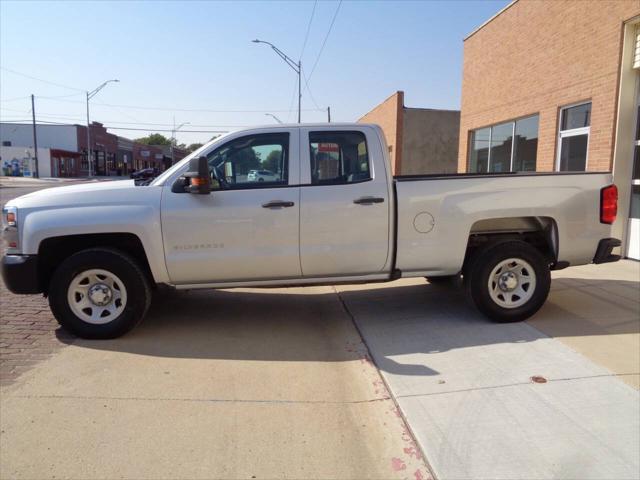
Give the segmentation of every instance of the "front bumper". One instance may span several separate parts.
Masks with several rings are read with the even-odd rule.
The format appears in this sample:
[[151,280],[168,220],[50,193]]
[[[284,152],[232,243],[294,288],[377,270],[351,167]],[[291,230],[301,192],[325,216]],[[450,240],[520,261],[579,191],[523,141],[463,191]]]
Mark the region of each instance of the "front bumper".
[[612,238],[605,238],[600,241],[597,248],[596,253],[593,259],[593,263],[597,264],[614,262],[620,260],[621,256],[617,255],[611,253],[613,249],[620,246],[622,242],[618,239]]
[[1,271],[3,280],[7,288],[12,292],[18,294],[33,294],[43,292],[39,285],[38,272],[38,260],[37,255],[5,255],[2,259]]

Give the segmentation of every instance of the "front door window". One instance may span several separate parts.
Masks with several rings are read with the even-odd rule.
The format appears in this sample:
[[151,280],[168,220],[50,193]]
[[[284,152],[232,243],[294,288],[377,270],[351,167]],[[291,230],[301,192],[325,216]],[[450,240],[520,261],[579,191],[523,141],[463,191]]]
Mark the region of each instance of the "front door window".
[[287,185],[288,181],[288,155],[289,133],[273,133],[271,134],[260,134],[241,137],[230,142],[213,151],[208,157],[209,168],[212,174],[212,184],[214,189],[230,189],[275,186]]

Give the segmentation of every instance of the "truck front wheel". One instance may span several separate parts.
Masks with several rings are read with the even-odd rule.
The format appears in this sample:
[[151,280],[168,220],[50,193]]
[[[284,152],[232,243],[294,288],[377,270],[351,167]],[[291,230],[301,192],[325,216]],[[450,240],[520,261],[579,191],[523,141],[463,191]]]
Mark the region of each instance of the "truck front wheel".
[[132,258],[117,250],[106,248],[93,248],[78,252],[63,261],[56,270],[51,279],[49,291],[49,305],[59,324],[79,337],[90,339],[105,339],[119,337],[133,328],[142,320],[150,304],[151,290],[147,278],[136,262]]
[[484,315],[497,322],[513,322],[525,320],[537,312],[547,299],[551,281],[549,263],[539,251],[527,243],[519,241],[505,241],[477,251],[463,274],[468,293],[476,306]]

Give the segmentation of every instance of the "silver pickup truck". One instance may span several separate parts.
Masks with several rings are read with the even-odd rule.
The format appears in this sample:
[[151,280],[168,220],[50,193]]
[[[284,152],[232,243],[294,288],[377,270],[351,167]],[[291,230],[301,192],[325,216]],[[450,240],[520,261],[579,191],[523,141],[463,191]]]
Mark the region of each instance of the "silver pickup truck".
[[[112,338],[126,333],[144,317],[157,284],[166,284],[178,289],[278,286],[392,281],[401,277],[426,277],[431,283],[461,277],[475,306],[490,319],[500,322],[520,321],[534,314],[546,300],[550,286],[550,271],[576,265],[617,261],[612,251],[621,242],[608,236],[617,210],[617,190],[609,173],[516,173],[485,175],[392,176],[384,134],[376,125],[348,124],[263,126],[235,132],[213,140],[145,186],[136,186],[132,180],[84,184],[44,190],[8,201],[3,213],[3,232],[7,250],[1,267],[6,286],[15,293],[44,293],[59,324],[84,338]],[[250,174],[256,171],[269,171],[269,175]]]

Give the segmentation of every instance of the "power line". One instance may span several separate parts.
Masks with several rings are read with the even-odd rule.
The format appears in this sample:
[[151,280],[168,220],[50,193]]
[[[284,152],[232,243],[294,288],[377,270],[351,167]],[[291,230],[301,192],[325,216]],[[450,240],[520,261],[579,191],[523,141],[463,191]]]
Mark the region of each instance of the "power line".
[[[169,108],[161,107],[154,107],[131,105],[112,104],[93,102],[92,105],[102,106],[116,108],[125,108],[143,110],[179,112],[204,113],[256,113],[279,112],[281,113],[288,112],[288,110],[276,109],[254,110],[226,110],[204,109]],[[86,102],[78,101],[54,99],[56,101],[71,103],[80,103],[84,104]],[[306,109],[305,111],[317,111],[314,109]]]
[[[174,130],[172,129],[139,128],[117,127],[113,127],[105,125],[103,126],[107,129],[114,130],[140,131],[155,132],[171,132]],[[225,133],[229,130],[182,130],[181,128],[180,133]],[[53,125],[66,126],[77,126],[77,125],[68,123],[56,122],[41,120],[39,120],[39,123],[44,123]],[[24,119],[22,120],[12,120],[6,123],[32,122],[32,119]],[[229,126],[229,128],[236,128],[233,126]],[[27,125],[29,123],[24,123]]]
[[[173,129],[154,129],[136,128],[114,127],[104,126],[108,129],[119,130],[143,131],[160,132],[173,132]],[[229,130],[185,130],[181,129],[179,133],[225,133]]]
[[[174,124],[166,123],[158,123],[136,122],[127,122],[107,120],[101,120],[98,122],[104,125],[110,124],[121,125],[148,126],[161,127],[172,127]],[[49,122],[45,120],[41,120],[40,117],[46,117],[44,118],[63,120],[69,121],[74,120],[84,120],[83,118],[79,117],[58,116],[54,115],[37,113],[39,118],[38,122],[47,123],[58,123],[56,122]],[[211,128],[242,128],[250,126],[248,125],[216,125],[192,124],[190,125],[194,127]],[[3,120],[9,123],[10,120]],[[30,112],[20,112],[25,114]],[[187,131],[181,129],[180,132]],[[13,120],[14,122],[21,120]]]
[[53,82],[36,77],[12,70],[5,67],[0,67],[3,70],[14,74],[20,76],[52,85],[59,87],[77,91],[80,92],[84,92],[85,90]]
[[295,79],[294,83],[294,87],[287,115],[287,122],[289,121],[291,114],[293,110],[293,107],[296,96],[297,90],[297,79]]
[[[44,99],[55,99],[72,97],[80,95],[82,95],[84,92],[80,93],[78,93],[66,95],[54,96],[37,96],[37,98]],[[85,103],[83,102],[78,102],[81,103]]]
[[326,35],[324,39],[320,50],[314,64],[312,68],[309,76],[309,80],[310,80],[315,70],[320,58],[322,54],[328,38],[331,32],[338,13],[342,4],[342,0],[340,0],[336,9],[330,25]]
[[316,108],[320,110],[320,108],[313,95],[310,89],[307,77],[303,69],[303,77],[305,81],[305,84],[307,92],[308,92],[311,99]]
[[310,30],[314,16],[318,0],[315,0],[310,18],[308,23],[306,32],[305,37],[299,59],[302,59],[307,43],[310,31]]
[[20,97],[16,97],[7,99],[0,99],[0,102],[8,102],[25,99],[29,99],[31,97],[29,96],[24,96]]

